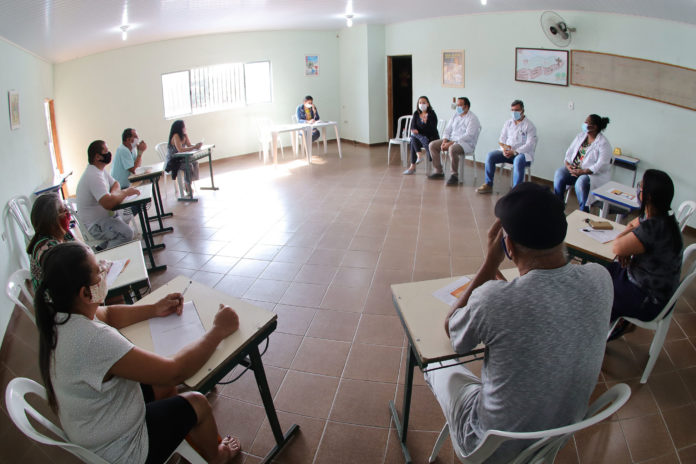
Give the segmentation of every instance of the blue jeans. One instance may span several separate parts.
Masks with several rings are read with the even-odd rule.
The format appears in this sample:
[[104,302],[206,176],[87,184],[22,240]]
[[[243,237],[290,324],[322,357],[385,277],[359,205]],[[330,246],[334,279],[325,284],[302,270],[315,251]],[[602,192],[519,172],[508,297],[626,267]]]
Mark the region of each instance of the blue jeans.
[[424,147],[429,160],[432,160],[429,149],[429,141],[427,137],[421,134],[411,134],[410,139],[410,143],[411,163],[415,164],[417,160],[417,152]]
[[519,153],[513,158],[508,158],[499,150],[495,150],[488,153],[485,165],[485,183],[492,186],[495,172],[496,165],[500,163],[506,163],[513,164],[513,187],[517,185],[524,180],[525,168],[531,165],[531,162],[526,162],[526,158],[524,154]]
[[313,129],[312,134],[312,142],[316,141],[321,135],[320,131],[316,129]]
[[574,185],[575,186],[576,196],[579,204],[579,208],[584,211],[588,211],[586,204],[590,193],[590,177],[586,174],[578,177],[572,176],[565,166],[556,170],[554,177],[554,192],[563,202],[566,189],[566,187]]

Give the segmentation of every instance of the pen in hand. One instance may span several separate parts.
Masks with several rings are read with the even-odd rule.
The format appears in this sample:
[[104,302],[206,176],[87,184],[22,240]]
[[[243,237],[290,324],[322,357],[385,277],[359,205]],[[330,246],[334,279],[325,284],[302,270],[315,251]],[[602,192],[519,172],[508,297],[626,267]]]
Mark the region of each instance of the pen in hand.
[[182,296],[182,303],[184,298],[184,297],[187,291],[192,283],[192,279],[191,281],[190,279],[188,283],[182,292],[181,294]]

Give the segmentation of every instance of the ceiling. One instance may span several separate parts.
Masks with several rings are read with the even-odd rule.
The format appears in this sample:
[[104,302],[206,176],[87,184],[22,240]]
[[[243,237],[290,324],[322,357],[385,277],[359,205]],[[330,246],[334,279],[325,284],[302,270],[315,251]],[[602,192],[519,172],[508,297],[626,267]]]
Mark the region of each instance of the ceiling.
[[[0,36],[51,62],[60,62],[116,48],[160,40],[214,33],[242,31],[303,29],[339,29],[345,27],[346,0],[0,0]],[[696,24],[696,0],[488,0],[487,6],[482,6],[479,0],[439,0],[427,2],[427,9],[422,0],[353,0],[354,24],[386,24],[440,16],[530,10],[569,10],[620,13]],[[131,25],[126,42],[122,40],[120,26],[124,20]]]

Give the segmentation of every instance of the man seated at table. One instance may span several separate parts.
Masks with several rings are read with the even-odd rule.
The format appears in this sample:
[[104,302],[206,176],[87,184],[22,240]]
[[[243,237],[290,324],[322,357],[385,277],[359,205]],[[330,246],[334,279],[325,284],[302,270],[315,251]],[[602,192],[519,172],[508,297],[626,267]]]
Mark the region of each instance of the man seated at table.
[[[483,264],[466,291],[455,305],[445,321],[445,329],[456,352],[467,353],[480,343],[485,344],[485,354],[480,379],[462,365],[426,372],[426,379],[438,400],[450,426],[452,440],[466,456],[473,452],[486,432],[491,429],[514,432],[539,431],[567,425],[583,419],[602,364],[613,297],[612,281],[605,268],[597,264],[580,265],[567,263],[564,246],[567,227],[563,203],[547,188],[531,183],[522,183],[499,200],[494,208],[497,219],[488,232],[488,252]],[[509,462],[530,443],[525,440],[504,443],[487,462]],[[516,264],[520,276],[510,282],[495,279],[502,278],[499,268],[506,255]]]
[[141,166],[143,153],[147,148],[145,141],[140,140],[135,129],[127,128],[122,132],[122,143],[117,149],[114,158],[111,170],[111,175],[119,184],[121,188],[126,188],[130,186],[129,177],[135,174],[137,168]]
[[88,164],[79,181],[76,194],[77,199],[78,217],[85,225],[90,235],[101,242],[98,247],[102,249],[110,248],[129,241],[133,239],[134,233],[128,223],[133,216],[122,211],[112,211],[112,209],[121,203],[127,196],[139,194],[139,191],[131,187],[122,190],[116,180],[104,169],[111,161],[112,156],[105,142],[97,139],[88,146]]
[[[299,123],[312,123],[319,122],[320,118],[318,111],[316,107],[313,103],[313,99],[311,95],[307,95],[304,99],[304,103],[298,106],[296,110],[297,119]],[[320,137],[320,133],[317,129],[313,129],[312,134],[312,142],[316,141]]]
[[483,194],[492,192],[493,181],[497,164],[504,163],[512,164],[513,187],[524,181],[525,168],[532,164],[537,142],[537,134],[535,126],[525,115],[524,104],[521,100],[514,100],[511,105],[511,119],[507,120],[503,127],[499,140],[500,150],[489,151],[485,164],[485,182],[476,191]]

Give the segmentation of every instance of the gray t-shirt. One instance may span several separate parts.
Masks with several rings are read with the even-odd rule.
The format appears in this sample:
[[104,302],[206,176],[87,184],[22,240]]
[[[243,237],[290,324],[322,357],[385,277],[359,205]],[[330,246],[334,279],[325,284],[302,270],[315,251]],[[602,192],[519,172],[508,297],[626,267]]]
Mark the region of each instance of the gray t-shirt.
[[89,228],[98,221],[102,219],[113,215],[113,213],[100,205],[99,201],[102,197],[110,192],[110,188],[116,181],[105,169],[101,170],[91,164],[88,164],[78,183],[76,195],[79,219]]
[[114,376],[104,383],[104,378],[111,367],[133,348],[133,344],[124,337],[115,329],[97,320],[90,320],[81,315],[73,314],[65,324],[57,325],[57,343],[53,359],[51,377],[59,408],[59,416],[62,426],[70,441],[92,451],[111,463],[145,463],[148,451],[148,439],[145,418],[145,405],[141,389],[137,382]]
[[[586,413],[590,396],[598,379],[605,348],[613,297],[612,281],[606,269],[597,264],[578,265],[568,264],[560,268],[549,270],[533,270],[511,282],[489,281],[473,292],[466,306],[454,314],[449,324],[452,344],[455,352],[466,353],[481,342],[486,345],[480,387],[469,391],[467,397],[458,402],[458,419],[454,433],[465,454],[473,451],[486,431],[491,429],[514,432],[545,430],[566,425],[581,420]],[[530,442],[507,442],[486,462],[507,462]]]

